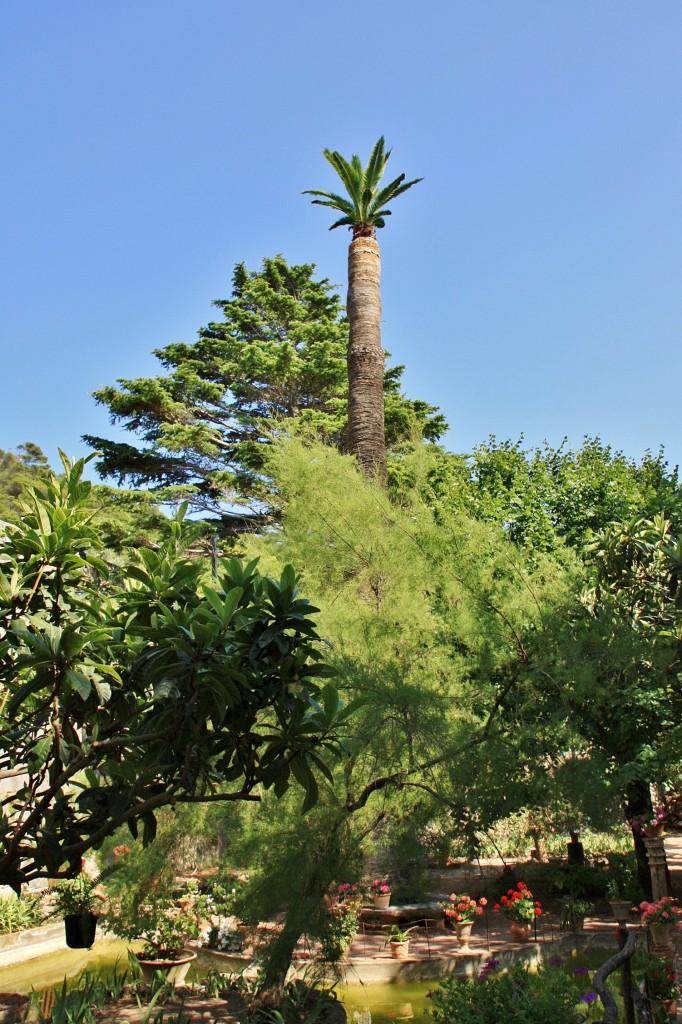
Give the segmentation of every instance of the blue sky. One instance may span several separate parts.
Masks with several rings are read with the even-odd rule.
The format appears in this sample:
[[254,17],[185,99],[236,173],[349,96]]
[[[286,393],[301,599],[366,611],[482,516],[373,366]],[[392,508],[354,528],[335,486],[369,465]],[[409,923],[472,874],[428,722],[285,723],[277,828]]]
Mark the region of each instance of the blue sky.
[[320,154],[324,146],[365,157],[381,133],[394,150],[388,170],[426,178],[393,206],[393,217],[380,235],[383,266],[383,342],[396,362],[406,363],[406,393],[441,406],[451,425],[447,446],[465,452],[492,433],[538,444],[595,435],[635,457],[664,443],[671,463],[682,462],[681,392],[682,274],[682,4],[673,0],[450,0],[446,2],[266,0],[249,4],[218,0],[33,0],[4,5],[0,25],[0,86],[2,94],[0,333],[3,373],[0,449],[35,440],[55,461],[57,445],[73,456],[85,452],[80,434],[117,435],[89,394],[100,385],[158,372],[152,348],[193,337],[212,316],[210,300],[229,296],[232,266],[282,252],[291,262],[312,262],[345,293],[347,233],[327,230],[331,217],[300,194],[304,188],[334,188],[333,173]]

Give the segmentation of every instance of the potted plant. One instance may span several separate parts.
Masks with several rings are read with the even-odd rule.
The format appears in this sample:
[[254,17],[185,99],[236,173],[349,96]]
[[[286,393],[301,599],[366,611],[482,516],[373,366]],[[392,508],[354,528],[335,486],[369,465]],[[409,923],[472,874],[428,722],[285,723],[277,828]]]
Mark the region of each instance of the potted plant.
[[171,893],[153,893],[143,894],[133,889],[120,892],[112,899],[110,909],[106,917],[107,928],[120,938],[130,941],[139,941],[143,943],[142,951],[135,953],[145,981],[149,983],[158,971],[162,972],[166,980],[177,985],[181,984],[197,954],[184,948],[189,939],[195,939],[202,933],[202,925],[208,913],[206,896],[193,895],[189,904],[180,909]]
[[98,917],[95,911],[99,906],[102,898],[95,890],[101,878],[94,879],[83,870],[74,878],[61,879],[52,891],[54,895],[53,913],[64,917],[65,926],[66,944],[71,948],[89,948],[94,942]]
[[468,944],[476,916],[481,916],[484,912],[484,907],[488,904],[484,896],[477,901],[465,893],[460,895],[453,893],[449,897],[449,901],[440,903],[446,918],[455,928],[460,948],[465,952],[468,948]]
[[401,929],[399,925],[394,924],[390,926],[385,944],[390,946],[390,956],[395,959],[407,959],[409,951],[409,936],[416,926],[405,929]]
[[673,930],[682,912],[675,904],[674,900],[670,897],[664,897],[656,903],[642,901],[638,907],[642,912],[641,923],[649,929],[655,947],[662,948],[669,947]]
[[585,916],[589,913],[594,910],[594,905],[589,901],[569,896],[562,900],[560,926],[561,930],[569,930],[574,931],[581,930],[584,926]]
[[391,896],[391,889],[390,884],[387,878],[374,878],[370,885],[370,892],[373,899],[375,909],[385,909],[389,907]]
[[524,882],[519,881],[515,888],[509,889],[506,895],[501,896],[500,901],[494,905],[495,912],[503,912],[509,921],[510,932],[514,941],[520,942],[529,941],[531,937],[533,925],[537,917],[541,916],[542,912],[541,904],[535,900],[531,891]]
[[324,917],[320,933],[320,959],[325,963],[334,964],[347,956],[359,926],[362,900],[360,893],[356,892],[345,898],[343,902],[329,910]]
[[647,954],[644,959],[642,974],[645,984],[647,996],[650,1002],[655,1021],[671,1019],[676,1019],[678,993],[675,972],[673,965],[670,961],[655,954]]
[[343,900],[355,898],[358,892],[359,887],[357,883],[352,883],[344,882],[339,884],[338,884],[336,892],[338,903],[343,903]]
[[667,816],[665,808],[659,806],[654,808],[651,814],[643,814],[635,817],[629,821],[633,831],[647,837],[653,837],[662,835],[664,833],[665,823]]

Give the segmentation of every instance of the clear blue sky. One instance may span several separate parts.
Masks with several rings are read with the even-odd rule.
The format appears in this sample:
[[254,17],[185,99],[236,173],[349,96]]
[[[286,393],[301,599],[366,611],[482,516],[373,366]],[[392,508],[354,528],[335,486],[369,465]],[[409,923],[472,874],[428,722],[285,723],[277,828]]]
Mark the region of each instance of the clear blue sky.
[[33,0],[5,4],[0,16],[1,186],[0,342],[2,355],[1,449],[33,439],[54,459],[58,444],[72,455],[83,453],[82,433],[114,435],[89,393],[101,385],[158,371],[151,349],[193,337],[212,316],[210,299],[228,297],[234,263],[257,267],[263,257],[281,252],[292,262],[313,262],[345,292],[347,233],[327,230],[331,217],[300,194],[302,189],[336,187],[320,151],[325,146],[365,158],[381,133],[394,150],[388,169],[426,180],[396,202],[393,217],[380,235],[383,265],[384,346],[406,367],[406,392],[441,406],[451,425],[448,447],[465,452],[492,433],[538,443],[595,434],[634,457],[663,443],[672,463],[682,462],[682,4],[677,0],[450,0],[417,5],[400,0],[259,0]]

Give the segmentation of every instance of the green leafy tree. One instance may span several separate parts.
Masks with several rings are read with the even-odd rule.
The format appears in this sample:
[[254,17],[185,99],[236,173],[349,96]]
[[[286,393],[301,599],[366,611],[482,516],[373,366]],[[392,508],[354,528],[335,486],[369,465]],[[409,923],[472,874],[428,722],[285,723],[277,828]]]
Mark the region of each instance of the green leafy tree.
[[34,877],[77,873],[82,855],[126,822],[134,835],[142,822],[146,839],[154,837],[156,809],[169,804],[257,799],[261,784],[281,795],[294,780],[306,791],[305,808],[317,800],[316,771],[325,771],[324,755],[340,753],[333,731],[344,714],[321,657],[311,606],[297,592],[295,574],[289,565],[275,581],[234,559],[217,564],[215,580],[207,579],[202,561],[183,557],[185,543],[181,521],[172,523],[169,539],[156,550],[143,549],[114,571],[98,554],[99,542],[90,504],[91,485],[81,479],[84,460],[72,466],[64,459],[64,472],[30,494],[18,524],[4,527],[0,536],[0,781],[4,787],[0,805],[0,880],[17,888]]
[[40,448],[32,442],[26,442],[13,451],[0,450],[0,520],[12,520],[18,515],[19,501],[30,486],[44,478],[49,471],[48,460]]
[[[588,551],[593,564],[592,585],[582,593],[582,613],[574,618],[568,640],[573,652],[570,683],[565,688],[575,726],[593,747],[602,751],[608,763],[608,772],[621,797],[625,818],[651,813],[650,785],[676,782],[682,769],[682,539],[662,514],[650,519],[635,519],[627,523],[613,523],[595,537]],[[649,891],[650,883],[645,847],[637,829],[632,831],[640,867],[640,881]]]
[[[327,279],[314,280],[314,265],[289,266],[282,256],[264,260],[261,270],[253,273],[239,263],[234,271],[232,299],[216,301],[223,318],[200,330],[198,340],[191,344],[172,344],[155,352],[168,373],[164,376],[119,381],[119,387],[104,387],[95,393],[96,400],[110,410],[111,418],[142,439],[140,447],[87,435],[85,439],[102,454],[97,467],[102,475],[151,489],[160,503],[187,500],[194,512],[211,518],[213,526],[227,535],[264,522],[272,498],[271,487],[264,465],[271,432],[284,420],[293,418],[342,449],[347,448],[346,379],[348,328],[339,299]],[[390,446],[416,434],[435,441],[447,429],[443,417],[427,403],[405,399],[400,390],[401,366],[387,371],[382,386],[386,396],[388,442]]]
[[[586,437],[580,447],[572,448],[565,442],[555,448],[546,444],[536,448],[524,448],[523,441],[500,441],[492,437],[469,455],[455,455],[442,451],[420,483],[424,497],[439,515],[457,509],[476,519],[501,525],[513,542],[538,550],[556,552],[566,546],[582,551],[587,543],[613,521],[625,522],[638,517],[650,518],[664,512],[678,531],[682,528],[682,494],[677,467],[669,467],[662,449],[655,456],[648,452],[639,460],[629,458],[597,438]],[[417,482],[409,476],[401,485],[408,488]]]
[[349,248],[347,312],[350,326],[347,355],[348,373],[348,419],[350,451],[357,456],[365,473],[385,483],[387,476],[386,442],[384,415],[384,356],[381,335],[380,256],[375,230],[385,227],[385,219],[391,212],[386,205],[423,179],[405,180],[405,173],[383,186],[379,186],[392,150],[386,151],[382,136],[375,145],[365,168],[356,154],[348,162],[339,152],[323,149],[323,155],[340,178],[348,197],[319,190],[307,190],[303,193],[315,196],[313,204],[329,207],[343,215],[329,229],[347,225],[353,233]]
[[[313,872],[300,852],[277,868],[288,876],[287,896],[273,877],[275,862],[264,858],[262,890],[286,912],[287,924],[274,944],[266,969],[266,982],[277,989],[304,921],[299,908],[317,906],[343,861],[342,852],[374,845],[384,852],[386,839],[439,815],[455,815],[458,828],[488,822],[526,802],[533,775],[524,771],[525,746],[530,743],[530,759],[556,738],[536,735],[536,721],[520,722],[511,712],[535,667],[536,656],[552,639],[552,623],[579,569],[512,545],[500,528],[455,514],[437,520],[415,486],[410,497],[404,492],[399,506],[361,474],[356,462],[328,447],[290,437],[270,447],[268,467],[284,505],[281,527],[245,542],[249,557],[258,554],[266,571],[277,574],[284,561],[300,565],[304,585],[320,608],[320,627],[333,647],[328,656],[343,683],[343,697],[361,702],[363,710],[346,723],[342,736],[350,755],[323,784],[314,814],[304,822],[276,820],[277,845],[296,851],[305,840],[313,856],[320,855]],[[489,758],[497,759],[498,774],[491,765],[480,784],[501,793],[500,779],[526,775],[526,787],[510,784],[506,808],[490,802],[478,816],[475,766]],[[427,474],[438,453],[426,448],[413,451],[411,472],[417,481]],[[404,891],[414,891],[414,880],[403,878]],[[545,769],[535,760],[537,775]]]

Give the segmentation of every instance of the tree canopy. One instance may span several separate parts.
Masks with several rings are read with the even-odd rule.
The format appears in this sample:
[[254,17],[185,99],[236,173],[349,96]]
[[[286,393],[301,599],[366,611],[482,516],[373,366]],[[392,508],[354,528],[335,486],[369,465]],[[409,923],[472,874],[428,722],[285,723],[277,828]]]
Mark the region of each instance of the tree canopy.
[[89,484],[82,480],[83,459],[72,466],[64,459],[65,472],[30,493],[18,524],[5,526],[0,534],[0,776],[3,786],[0,816],[0,881],[17,887],[34,877],[74,871],[83,855],[125,821],[135,834],[141,821],[147,839],[154,836],[156,809],[171,803],[256,799],[260,784],[282,794],[293,781],[304,788],[306,807],[317,800],[317,772],[327,773],[324,755],[340,753],[333,731],[344,714],[323,660],[310,604],[297,593],[295,573],[288,565],[276,580],[263,577],[252,564],[229,560],[217,564],[215,579],[207,578],[201,560],[182,557],[186,542],[180,520],[172,524],[169,539],[156,550],[143,549],[121,566],[110,566],[99,557]]
[[360,157],[354,154],[349,162],[337,151],[323,149],[323,155],[339,177],[347,193],[347,198],[334,193],[317,190],[305,190],[303,194],[314,196],[312,204],[328,207],[343,215],[331,225],[330,230],[345,225],[353,230],[353,237],[375,234],[375,229],[385,227],[385,217],[392,215],[385,205],[424,179],[414,179],[408,182],[404,173],[383,187],[379,187],[392,150],[385,151],[385,141],[383,135],[375,144],[367,164],[364,168]]
[[[270,485],[263,465],[270,434],[284,418],[295,418],[344,451],[347,447],[347,401],[346,357],[348,329],[339,298],[327,279],[315,280],[313,264],[289,266],[282,256],[264,260],[260,271],[249,271],[240,263],[234,270],[232,298],[214,301],[223,318],[201,329],[196,342],[172,344],[154,351],[168,373],[163,376],[118,381],[119,387],[107,386],[94,393],[97,401],[109,409],[112,419],[140,438],[140,447],[89,435],[84,439],[102,454],[97,470],[104,476],[153,489],[160,502],[187,500],[194,511],[209,517],[222,532],[229,533],[262,521],[270,499]],[[384,383],[388,447],[417,434],[434,441],[447,429],[444,418],[429,404],[404,397],[400,388],[401,366],[387,370]]]

